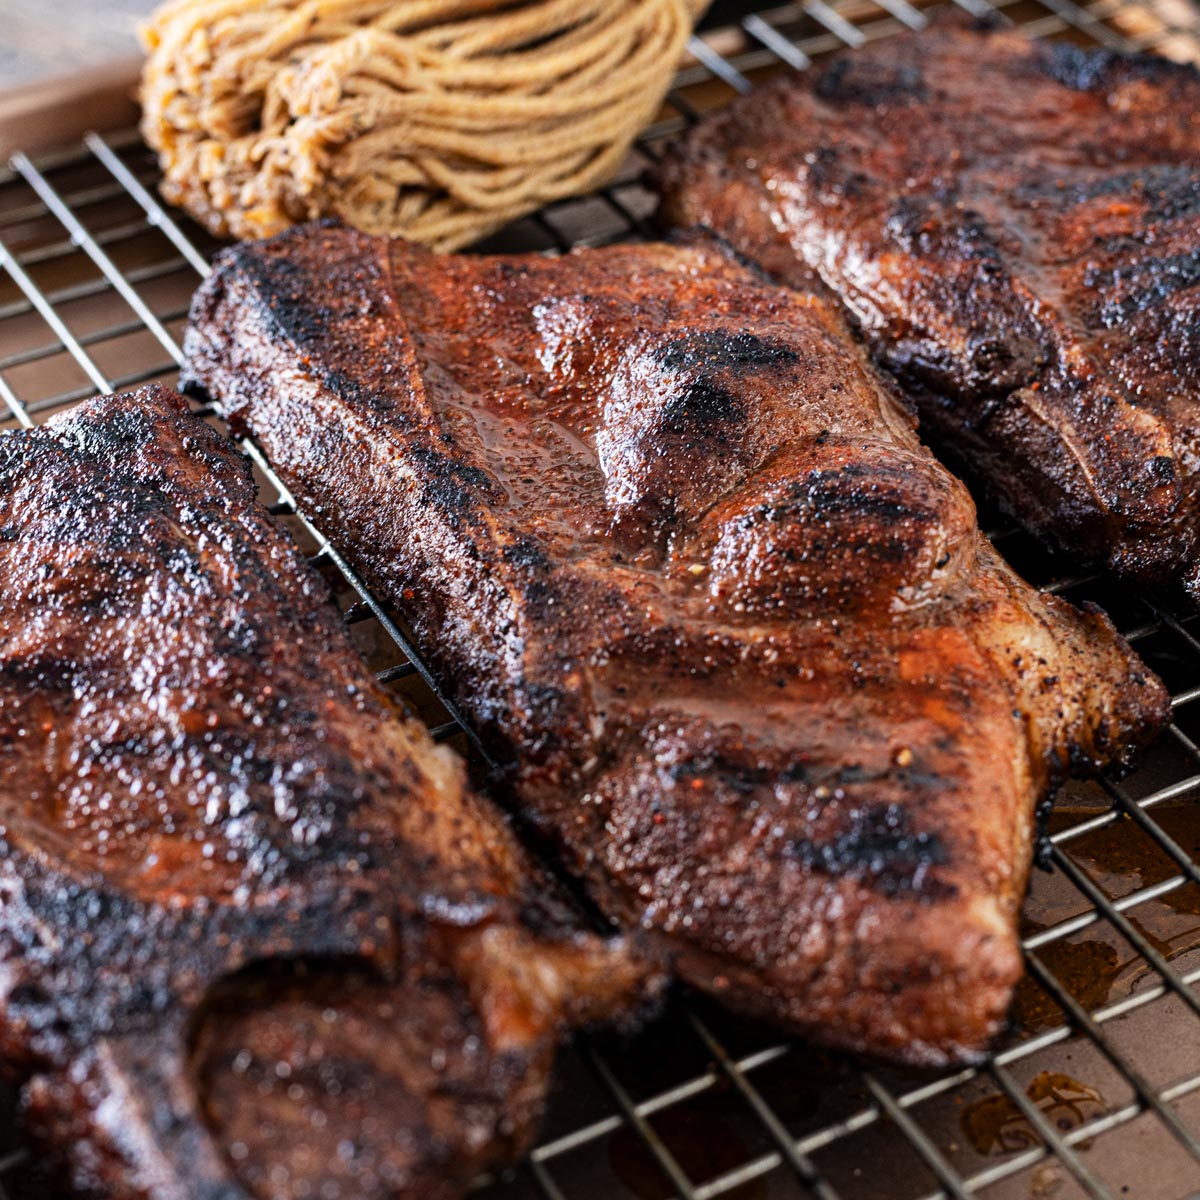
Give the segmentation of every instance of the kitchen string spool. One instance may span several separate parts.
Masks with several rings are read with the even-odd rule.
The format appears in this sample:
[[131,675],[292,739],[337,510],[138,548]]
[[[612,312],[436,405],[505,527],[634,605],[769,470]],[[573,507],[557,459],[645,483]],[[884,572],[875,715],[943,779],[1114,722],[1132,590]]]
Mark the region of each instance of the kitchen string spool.
[[161,158],[163,194],[221,236],[264,237],[300,221],[331,215],[368,232],[401,235],[442,250],[458,248],[553,200],[585,192],[613,176],[638,131],[656,114],[705,0],[330,0],[170,0],[142,29],[149,55],[142,82],[143,134]]

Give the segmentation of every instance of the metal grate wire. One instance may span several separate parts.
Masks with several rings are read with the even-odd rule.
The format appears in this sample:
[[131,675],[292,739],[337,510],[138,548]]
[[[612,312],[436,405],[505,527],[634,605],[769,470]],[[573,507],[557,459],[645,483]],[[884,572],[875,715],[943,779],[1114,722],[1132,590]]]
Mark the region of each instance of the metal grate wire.
[[[933,1077],[835,1060],[683,997],[636,1037],[582,1037],[565,1055],[544,1139],[512,1175],[478,1185],[489,1200],[638,1197],[642,1200],[735,1200],[1064,1196],[1177,1200],[1200,1195],[1200,823],[1200,733],[1200,616],[1155,597],[1118,592],[1102,575],[1081,574],[1002,523],[993,538],[1033,583],[1108,607],[1121,630],[1171,683],[1176,720],[1143,767],[1126,781],[1070,787],[1049,838],[1048,872],[1037,873],[1026,909],[1027,990],[1040,1003],[984,1065]],[[212,241],[158,203],[152,162],[132,131],[88,135],[82,146],[34,161],[18,153],[0,180],[0,427],[31,426],[93,393],[176,380],[188,295],[207,271]],[[547,250],[647,236],[653,203],[639,179],[667,137],[771,73],[926,24],[926,0],[809,0],[742,15],[704,30],[656,122],[617,181],[588,198],[557,203],[490,240],[488,248]],[[399,625],[296,504],[256,447],[246,442],[272,512],[298,531],[346,604],[347,621],[384,682],[413,702],[439,739],[455,739],[479,761],[481,753]],[[1177,0],[955,0],[972,14],[999,12],[1032,34],[1118,48],[1200,51],[1200,12]],[[0,1198],[50,1196],[35,1159],[13,1130],[0,1130]],[[1081,946],[1127,955],[1115,984],[1098,995],[1094,972],[1062,969]],[[973,1135],[971,1113],[998,1113],[998,1148]]]

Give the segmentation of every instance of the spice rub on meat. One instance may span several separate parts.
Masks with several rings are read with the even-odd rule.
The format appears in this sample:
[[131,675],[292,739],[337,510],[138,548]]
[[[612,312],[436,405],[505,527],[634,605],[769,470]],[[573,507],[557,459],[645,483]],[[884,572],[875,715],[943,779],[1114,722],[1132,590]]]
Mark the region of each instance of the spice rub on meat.
[[647,929],[669,949],[681,976],[732,1004],[834,1045],[931,1065],[976,1056],[1001,1023],[1021,966],[1015,924],[1031,858],[1035,807],[1064,775],[1122,762],[1167,719],[1166,694],[1103,618],[1025,586],[979,533],[969,494],[919,443],[912,418],[866,361],[827,301],[769,285],[716,242],[608,247],[558,258],[443,256],[337,227],[312,226],[226,251],[194,302],[184,379],[217,399],[236,428],[255,436],[304,508],[411,625],[420,646],[509,773],[514,800],[555,839],[594,899],[621,927]]
[[323,582],[258,504],[248,462],[169,391],[92,400],[39,429],[0,435],[0,1042],[5,1068],[23,1082],[24,1116],[80,1193],[120,1200],[456,1197],[480,1169],[507,1162],[532,1140],[558,1035],[572,1024],[622,1010],[643,991],[642,967],[625,945],[580,933],[497,812],[467,788],[461,763],[413,720],[401,718],[358,656]]

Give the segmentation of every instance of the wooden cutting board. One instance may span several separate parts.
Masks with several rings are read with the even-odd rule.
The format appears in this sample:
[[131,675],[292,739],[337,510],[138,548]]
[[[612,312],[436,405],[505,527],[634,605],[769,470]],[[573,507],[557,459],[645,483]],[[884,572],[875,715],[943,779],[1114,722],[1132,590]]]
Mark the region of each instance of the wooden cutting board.
[[3,31],[0,35],[0,89],[27,84],[45,77],[75,74],[137,54],[136,25],[155,7],[155,0],[2,0]]
[[110,129],[130,124],[137,118],[133,95],[140,63],[136,34],[137,22],[151,11],[157,0],[3,0],[3,32],[0,36],[0,162],[18,148],[32,152],[75,141],[88,128]]
[[0,91],[0,166],[18,149],[33,155],[57,147],[76,144],[88,130],[112,130],[127,127],[137,122],[138,110],[134,97],[141,64],[140,57],[133,56],[67,76],[39,80]]

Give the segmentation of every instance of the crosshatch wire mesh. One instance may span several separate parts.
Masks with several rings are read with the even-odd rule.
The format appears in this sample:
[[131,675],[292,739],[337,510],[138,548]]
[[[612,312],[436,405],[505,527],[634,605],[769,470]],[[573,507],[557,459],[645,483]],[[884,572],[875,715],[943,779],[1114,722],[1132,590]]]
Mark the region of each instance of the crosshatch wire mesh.
[[[1176,721],[1135,774],[1123,781],[1069,786],[1058,799],[1043,871],[1036,871],[1022,926],[1029,971],[1017,994],[1012,1030],[986,1065],[939,1076],[837,1060],[683,996],[636,1036],[580,1038],[563,1056],[542,1139],[525,1163],[503,1179],[479,1181],[486,1200],[600,1200],[604,1198],[925,1200],[938,1197],[1167,1199],[1200,1196],[1200,710],[1200,615],[1072,568],[1000,521],[992,529],[998,546],[1033,583],[1101,604],[1172,689]],[[82,146],[34,161],[18,154],[0,175],[0,428],[35,423],[95,392],[176,380],[187,304],[215,246],[155,199],[153,163],[132,130],[89,135]],[[729,0],[717,3],[665,107],[616,182],[591,197],[555,204],[490,240],[487,248],[548,250],[646,235],[653,202],[638,180],[665,140],[698,115],[775,72],[924,23],[927,0],[810,0],[754,13]],[[1117,48],[1158,50],[1177,58],[1200,57],[1200,10],[1181,0],[955,0],[975,14],[996,10],[1031,34]],[[473,750],[401,631],[314,527],[305,523],[261,456],[249,445],[271,510],[298,533],[342,599],[356,638],[381,675],[443,738]],[[13,1122],[10,1103],[0,1123],[0,1199],[55,1195]]]

